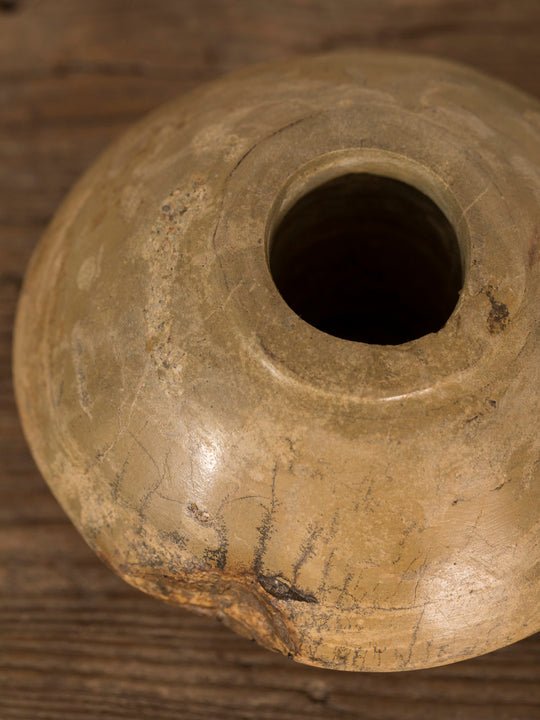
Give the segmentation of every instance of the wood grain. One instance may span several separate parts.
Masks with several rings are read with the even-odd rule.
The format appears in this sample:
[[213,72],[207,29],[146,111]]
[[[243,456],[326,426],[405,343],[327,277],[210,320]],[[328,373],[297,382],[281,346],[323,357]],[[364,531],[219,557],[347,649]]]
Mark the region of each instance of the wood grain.
[[312,718],[530,720],[540,717],[540,639],[539,635],[481,658],[441,668],[402,674],[345,674],[301,667],[239,638],[215,622],[160,603],[128,587],[99,562],[76,533],[39,476],[27,450],[16,415],[11,383],[11,331],[17,296],[28,259],[56,206],[80,173],[108,143],[144,112],[205,80],[250,63],[343,47],[374,46],[434,54],[466,62],[540,97],[540,3],[536,0],[334,0],[277,0],[271,4],[250,1],[96,0],[1,0],[0,5],[0,719],[129,718]]

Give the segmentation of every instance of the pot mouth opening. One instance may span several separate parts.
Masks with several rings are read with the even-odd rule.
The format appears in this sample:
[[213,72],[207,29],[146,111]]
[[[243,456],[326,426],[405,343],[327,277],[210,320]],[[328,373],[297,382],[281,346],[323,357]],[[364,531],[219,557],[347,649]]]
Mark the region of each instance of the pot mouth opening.
[[348,172],[310,189],[292,205],[274,228],[269,238],[268,255],[270,272],[281,297],[297,315],[312,326],[332,336],[369,344],[399,345],[441,330],[454,311],[464,282],[462,258],[457,234],[451,223],[435,202],[417,188],[403,181],[369,172]]

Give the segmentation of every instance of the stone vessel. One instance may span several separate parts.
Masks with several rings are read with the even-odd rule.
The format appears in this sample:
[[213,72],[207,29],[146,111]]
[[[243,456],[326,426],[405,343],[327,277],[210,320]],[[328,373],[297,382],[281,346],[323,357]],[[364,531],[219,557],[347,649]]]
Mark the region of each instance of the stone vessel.
[[237,631],[300,662],[344,670],[404,670],[438,665],[482,654],[540,629],[538,538],[540,459],[540,103],[473,70],[435,59],[370,52],[353,52],[301,59],[246,71],[205,86],[155,111],[116,142],[79,181],[58,212],[30,263],[17,314],[14,356],[16,395],[26,436],[43,476],[89,545],[129,583],[156,596],[220,618]]

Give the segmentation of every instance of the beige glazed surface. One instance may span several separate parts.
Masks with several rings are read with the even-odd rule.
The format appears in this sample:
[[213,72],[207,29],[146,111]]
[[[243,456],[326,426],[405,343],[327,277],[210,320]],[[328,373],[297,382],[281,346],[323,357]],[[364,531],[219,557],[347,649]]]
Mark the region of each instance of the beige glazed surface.
[[[217,615],[236,630],[301,662],[345,670],[404,670],[446,663],[487,652],[540,629],[538,557],[540,339],[540,103],[505,85],[453,64],[424,58],[368,53],[350,53],[309,58],[248,71],[209,85],[156,111],[125,135],[82,178],[62,206],[32,260],[18,310],[14,359],[17,398],[25,432],[43,476],[90,545],[130,583],[159,597]],[[441,327],[398,343],[351,340],[322,331],[297,315],[276,288],[274,264],[287,268],[302,242],[289,233],[278,250],[278,233],[311,190],[345,184],[344,227],[376,228],[373,237],[387,239],[381,228],[398,202],[388,188],[376,192],[373,178],[389,178],[437,206],[455,233],[458,254],[436,255],[429,243],[452,244],[429,209],[430,235],[418,219],[394,218],[415,259],[409,268],[405,246],[400,293],[405,293],[421,256],[432,269],[451,256],[462,287]],[[317,236],[304,257],[333,233],[325,230],[324,203],[310,203],[300,223]],[[357,178],[369,184],[357,204],[379,208],[377,217],[354,214],[348,193]],[[375,260],[374,244],[359,231],[355,259]],[[333,267],[331,242],[327,273],[316,277],[322,292]],[[380,268],[396,266],[390,253]],[[428,207],[418,200],[413,215]]]

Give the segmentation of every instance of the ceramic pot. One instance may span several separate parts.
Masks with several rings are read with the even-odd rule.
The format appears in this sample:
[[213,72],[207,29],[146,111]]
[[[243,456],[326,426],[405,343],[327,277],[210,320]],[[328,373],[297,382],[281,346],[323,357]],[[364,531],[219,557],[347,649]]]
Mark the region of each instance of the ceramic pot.
[[89,545],[127,581],[148,593],[221,618],[236,630],[303,663],[348,670],[402,670],[444,664],[490,651],[539,630],[538,538],[540,450],[539,396],[540,378],[540,104],[532,98],[472,70],[434,59],[372,53],[346,53],[298,60],[244,72],[206,86],[156,111],[123,136],[80,180],[59,211],[33,257],[20,299],[15,338],[15,384],[24,430],[43,476]]

